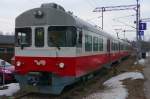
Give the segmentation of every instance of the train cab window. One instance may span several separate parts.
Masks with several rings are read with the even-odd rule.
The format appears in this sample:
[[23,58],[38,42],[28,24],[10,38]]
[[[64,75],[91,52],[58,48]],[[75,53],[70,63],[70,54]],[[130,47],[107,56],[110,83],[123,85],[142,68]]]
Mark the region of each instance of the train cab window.
[[63,47],[72,47],[76,46],[77,39],[76,41],[77,37],[76,28],[71,26],[52,26],[48,28],[48,46],[53,47],[58,47],[56,48]]
[[26,47],[29,47],[30,46],[32,42],[31,41],[32,36],[32,32],[31,28],[16,28],[15,31],[15,41],[16,39],[15,43],[16,41],[16,46],[22,46],[22,45]]
[[36,28],[35,31],[35,46],[38,47],[43,47],[44,45],[44,28],[39,27],[41,28]]

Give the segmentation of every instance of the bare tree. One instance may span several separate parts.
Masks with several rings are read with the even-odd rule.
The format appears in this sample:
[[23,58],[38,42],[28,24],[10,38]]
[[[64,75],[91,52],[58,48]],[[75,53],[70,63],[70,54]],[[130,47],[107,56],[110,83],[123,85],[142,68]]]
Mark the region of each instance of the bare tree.
[[4,32],[0,31],[0,35],[3,35],[3,33]]
[[10,33],[8,32],[6,32],[6,35],[10,35]]

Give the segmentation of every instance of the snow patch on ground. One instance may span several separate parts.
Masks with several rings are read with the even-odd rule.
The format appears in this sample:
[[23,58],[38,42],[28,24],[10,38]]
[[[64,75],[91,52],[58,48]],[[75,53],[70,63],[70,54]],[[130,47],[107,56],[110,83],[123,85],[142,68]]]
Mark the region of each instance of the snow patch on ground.
[[8,86],[8,89],[2,90],[0,90],[0,96],[4,96],[3,95],[7,96],[11,96],[15,93],[20,90],[20,87],[18,83],[10,83],[12,84],[8,84],[4,86]]
[[[142,59],[138,60],[139,64],[144,65],[145,65],[145,59]],[[137,63],[138,62],[133,63],[136,65]]]
[[126,99],[128,95],[128,91],[122,83],[122,80],[129,79],[129,78],[133,80],[138,79],[144,79],[144,77],[142,73],[136,72],[128,72],[121,74],[117,76],[113,77],[102,84],[107,87],[109,88],[103,91],[105,92],[100,92],[94,93],[88,96],[83,98],[84,99]]
[[145,59],[140,59],[139,62],[139,64],[144,65],[145,63]]
[[150,56],[150,52],[147,52],[146,55],[146,57],[149,57]]

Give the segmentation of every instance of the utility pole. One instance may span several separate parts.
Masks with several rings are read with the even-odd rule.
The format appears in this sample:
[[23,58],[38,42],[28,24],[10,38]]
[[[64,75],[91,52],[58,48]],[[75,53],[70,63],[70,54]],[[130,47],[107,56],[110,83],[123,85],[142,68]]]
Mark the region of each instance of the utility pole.
[[118,40],[119,38],[120,40],[119,36],[119,33],[117,32],[116,32]]
[[136,32],[136,30],[127,30],[119,28],[120,29],[113,29],[116,31],[117,37],[119,36],[119,32],[118,31],[122,32],[123,34],[123,38],[125,41],[126,35],[125,33],[128,32]]
[[119,31],[123,30],[121,28],[119,29],[114,29],[116,32],[118,40],[119,38],[120,40],[119,35]]
[[103,8],[102,6],[102,29],[103,31],[104,22],[103,24],[104,16],[103,18],[103,13],[105,10],[104,6]]
[[136,32],[136,30],[124,30],[121,32],[125,33],[123,34],[124,36],[124,40],[126,37],[126,32]]
[[125,39],[125,33],[126,31],[125,30],[123,31],[124,35],[124,41]]
[[136,7],[137,5],[136,10],[136,37],[137,43],[140,37],[137,36],[141,36],[139,34],[139,0],[135,0],[137,1],[137,3]]
[[137,46],[137,50],[136,55],[137,53],[137,63],[139,63],[139,61],[138,61],[141,56],[141,51],[140,44],[140,40],[141,36],[139,34],[139,26],[140,14],[139,10],[140,11],[139,9],[140,5],[139,4],[139,0],[136,0],[136,4],[137,2],[136,7],[136,34]]

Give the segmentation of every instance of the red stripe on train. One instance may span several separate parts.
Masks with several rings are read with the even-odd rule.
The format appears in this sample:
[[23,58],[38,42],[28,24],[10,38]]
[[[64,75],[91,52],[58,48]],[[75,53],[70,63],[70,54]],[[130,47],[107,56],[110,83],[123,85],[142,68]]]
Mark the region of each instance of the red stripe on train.
[[[45,72],[45,71],[53,73],[60,76],[74,76],[78,77],[86,74],[95,70],[102,68],[102,65],[106,64],[110,61],[114,61],[119,59],[124,56],[127,56],[128,54],[128,52],[122,52],[122,54],[120,53],[116,53],[109,55],[111,56],[110,58],[108,54],[93,55],[89,56],[75,57],[55,57],[57,58],[51,57],[30,57],[16,56],[15,59],[15,65],[17,61],[19,61],[21,62],[21,66],[15,66],[16,68],[17,73],[22,74],[27,74],[28,72],[41,71]],[[46,62],[44,66],[42,65],[38,65],[38,63],[36,63],[44,60]],[[60,68],[59,65],[59,63],[65,63],[64,68]]]

